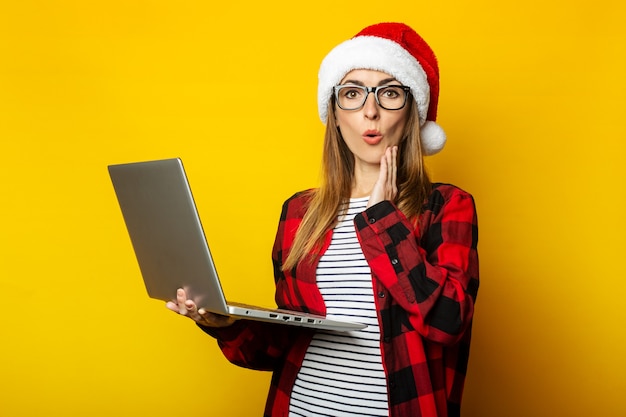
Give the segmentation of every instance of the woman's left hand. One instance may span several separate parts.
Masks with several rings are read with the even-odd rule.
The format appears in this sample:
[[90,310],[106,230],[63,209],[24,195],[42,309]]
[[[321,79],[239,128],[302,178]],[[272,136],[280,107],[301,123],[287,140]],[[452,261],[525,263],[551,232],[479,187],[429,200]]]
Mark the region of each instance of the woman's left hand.
[[367,207],[370,207],[384,200],[394,201],[398,191],[396,182],[397,170],[397,157],[398,147],[394,146],[386,149],[384,154],[381,159],[379,177],[371,193]]

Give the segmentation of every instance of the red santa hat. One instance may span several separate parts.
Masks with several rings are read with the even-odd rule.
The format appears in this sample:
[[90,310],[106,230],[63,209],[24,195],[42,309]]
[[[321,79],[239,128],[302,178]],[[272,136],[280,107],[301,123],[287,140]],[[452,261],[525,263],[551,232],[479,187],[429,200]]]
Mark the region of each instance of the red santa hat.
[[343,77],[349,72],[356,69],[370,69],[384,72],[392,76],[401,83],[411,88],[411,93],[417,105],[420,121],[420,134],[424,154],[429,155],[437,153],[444,147],[446,140],[445,132],[436,122],[439,87],[439,69],[434,53],[427,43],[410,27],[401,23],[380,23],[365,28],[354,37],[340,44],[330,51],[321,64],[318,76],[318,109],[321,120],[324,124],[327,118],[329,101],[333,91],[333,87],[339,84]]

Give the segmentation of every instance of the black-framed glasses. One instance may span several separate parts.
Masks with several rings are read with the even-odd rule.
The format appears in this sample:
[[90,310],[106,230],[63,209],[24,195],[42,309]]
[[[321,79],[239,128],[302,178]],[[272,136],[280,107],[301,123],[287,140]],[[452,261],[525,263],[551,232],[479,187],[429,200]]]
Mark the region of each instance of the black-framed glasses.
[[406,104],[407,98],[410,93],[410,87],[399,85],[387,85],[372,87],[349,84],[344,85],[339,85],[334,87],[334,93],[336,102],[339,107],[344,110],[356,110],[363,107],[370,93],[374,93],[375,100],[380,107],[387,110],[398,110],[403,108]]

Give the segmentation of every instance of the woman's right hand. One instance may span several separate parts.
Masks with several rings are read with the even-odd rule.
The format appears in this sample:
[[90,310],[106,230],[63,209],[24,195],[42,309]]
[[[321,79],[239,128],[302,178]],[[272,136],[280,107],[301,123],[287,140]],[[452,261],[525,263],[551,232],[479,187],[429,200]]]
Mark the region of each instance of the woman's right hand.
[[199,310],[193,300],[187,299],[186,292],[182,289],[178,289],[176,295],[176,300],[167,302],[166,307],[177,314],[185,316],[195,321],[197,324],[208,327],[224,327],[229,326],[236,321],[234,318],[208,312],[201,308]]

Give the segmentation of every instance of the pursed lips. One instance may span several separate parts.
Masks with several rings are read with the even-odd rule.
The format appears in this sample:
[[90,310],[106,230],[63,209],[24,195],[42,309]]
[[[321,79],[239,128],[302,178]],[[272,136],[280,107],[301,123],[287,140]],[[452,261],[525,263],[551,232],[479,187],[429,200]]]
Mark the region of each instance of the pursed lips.
[[362,135],[363,140],[368,144],[371,145],[376,145],[381,142],[381,141],[383,137],[381,133],[379,131],[375,130],[366,130]]

